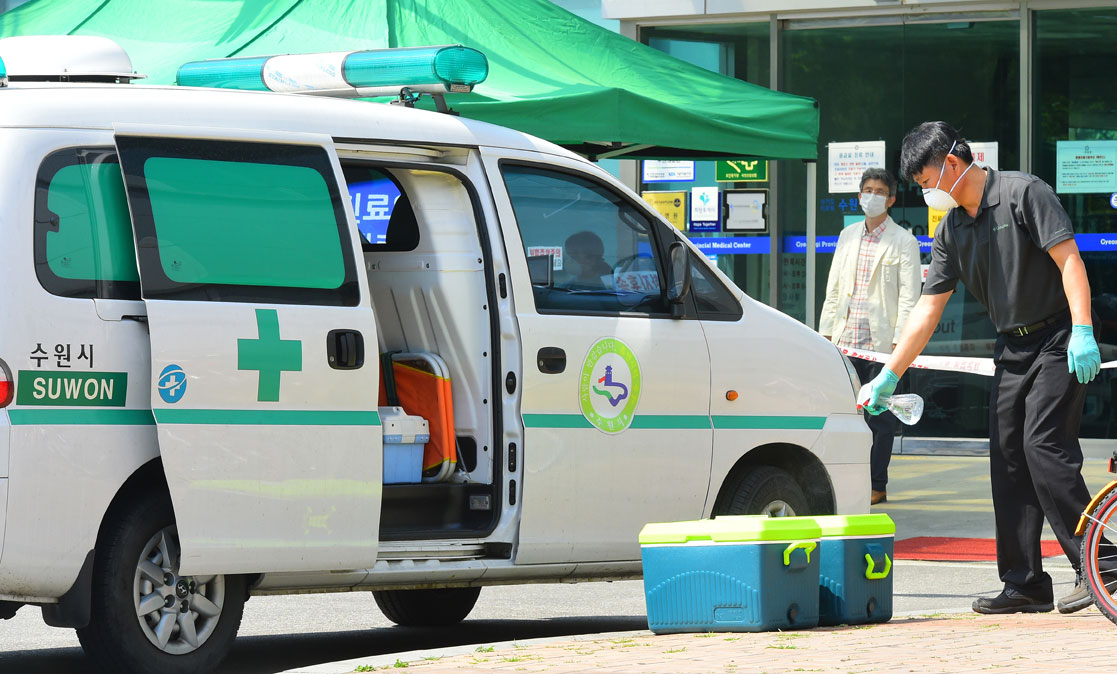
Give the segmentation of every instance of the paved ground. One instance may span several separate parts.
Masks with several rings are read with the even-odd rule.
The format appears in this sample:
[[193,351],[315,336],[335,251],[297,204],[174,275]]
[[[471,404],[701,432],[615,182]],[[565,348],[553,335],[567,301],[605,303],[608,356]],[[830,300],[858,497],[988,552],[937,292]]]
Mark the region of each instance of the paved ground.
[[[309,674],[408,669],[427,674],[444,674],[473,671],[573,673],[580,672],[686,673],[799,672],[962,672],[1003,669],[1013,672],[1047,672],[1073,669],[1079,672],[1112,672],[1112,656],[1100,644],[1117,637],[1117,628],[1094,608],[1072,615],[980,616],[968,611],[973,596],[992,596],[1001,590],[994,563],[946,563],[899,561],[894,565],[898,613],[913,606],[933,606],[942,613],[901,615],[886,624],[809,630],[783,633],[654,635],[646,630],[407,652],[290,670]],[[889,514],[897,523],[897,538],[924,536],[994,537],[992,506],[989,497],[988,459],[973,457],[896,456],[892,462],[888,502],[872,509]],[[1056,598],[1071,590],[1074,572],[1064,557],[1047,559],[1045,566],[1054,579]],[[1087,459],[1083,473],[1091,492],[1110,480],[1105,460]],[[1053,538],[1049,527],[1044,537]]]
[[[872,508],[873,512],[887,512],[896,523],[898,539],[920,536],[945,536],[993,538],[995,534],[987,457],[911,456],[893,456],[889,471],[888,501]],[[1107,459],[1087,458],[1083,466],[1083,475],[1091,494],[1115,477],[1107,472]],[[1045,527],[1044,538],[1054,538],[1049,527]]]
[[640,633],[581,640],[480,647],[469,653],[424,659],[419,653],[400,654],[396,660],[366,664],[362,671],[407,669],[423,674],[457,674],[461,672],[544,672],[551,674],[602,672],[651,674],[777,672],[940,672],[947,673],[1004,670],[1015,674],[1065,671],[1088,672],[1112,672],[1112,651],[1099,645],[1115,638],[1114,625],[1093,610],[1073,615],[985,616],[966,614],[902,618],[887,624],[778,633],[653,635]]

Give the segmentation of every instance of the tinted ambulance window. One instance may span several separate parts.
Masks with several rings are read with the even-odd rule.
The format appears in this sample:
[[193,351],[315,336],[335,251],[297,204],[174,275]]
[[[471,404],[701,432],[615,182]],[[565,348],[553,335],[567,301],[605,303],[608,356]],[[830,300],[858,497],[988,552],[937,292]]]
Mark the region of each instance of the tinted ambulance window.
[[364,251],[412,251],[419,245],[419,228],[410,199],[397,180],[386,170],[360,163],[346,162],[342,167]]
[[734,295],[722,284],[713,271],[708,268],[704,261],[697,256],[692,256],[691,265],[691,273],[692,281],[691,290],[697,309],[699,319],[706,320],[723,320],[734,321],[739,319],[742,315],[741,307]]
[[557,171],[509,164],[504,166],[503,173],[525,249],[537,309],[543,312],[578,313],[632,313],[659,314],[667,312],[662,273],[649,219],[619,194],[589,179]]
[[140,299],[139,280],[131,225],[120,167],[114,151],[109,149],[68,149],[51,154],[43,162],[38,173],[36,186],[34,246],[37,276],[45,289],[54,294],[70,297],[122,299]]
[[359,296],[349,230],[340,191],[326,150],[314,146],[155,138],[117,137],[137,234],[144,296],[148,298],[356,306]]

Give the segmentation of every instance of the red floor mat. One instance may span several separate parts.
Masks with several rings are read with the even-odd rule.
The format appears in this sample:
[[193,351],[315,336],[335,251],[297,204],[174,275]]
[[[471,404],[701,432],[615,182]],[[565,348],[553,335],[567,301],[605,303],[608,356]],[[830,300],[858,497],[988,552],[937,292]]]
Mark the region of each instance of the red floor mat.
[[[996,561],[996,548],[995,539],[943,537],[916,537],[894,541],[894,559],[941,561]],[[1043,557],[1057,556],[1062,554],[1062,549],[1058,542],[1053,540],[1045,540],[1040,543]]]

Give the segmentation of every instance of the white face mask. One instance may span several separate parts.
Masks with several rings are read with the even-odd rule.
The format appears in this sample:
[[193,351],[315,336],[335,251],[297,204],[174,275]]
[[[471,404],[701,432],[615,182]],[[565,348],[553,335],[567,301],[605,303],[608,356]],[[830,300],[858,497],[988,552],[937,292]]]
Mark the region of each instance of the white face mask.
[[876,217],[882,215],[886,210],[887,197],[882,195],[869,192],[865,192],[860,195],[860,207],[868,217]]
[[[938,188],[945,170],[945,159],[939,175],[938,180],[934,188],[927,189],[923,189],[924,200],[929,208],[940,211],[946,211],[958,206],[957,202],[952,196],[953,189],[957,186],[966,173],[974,166],[972,162],[951,187],[949,191],[944,191]],[[948,156],[953,150],[957,143],[955,140],[948,152]]]

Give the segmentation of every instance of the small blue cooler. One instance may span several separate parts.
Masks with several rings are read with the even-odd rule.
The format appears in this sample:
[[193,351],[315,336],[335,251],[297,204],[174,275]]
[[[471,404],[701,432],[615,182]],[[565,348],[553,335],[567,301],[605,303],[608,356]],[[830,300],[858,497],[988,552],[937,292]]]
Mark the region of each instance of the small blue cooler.
[[378,410],[382,425],[383,449],[383,484],[414,483],[421,483],[425,444],[429,441],[429,422],[420,416],[407,415],[401,406],[381,406]]
[[820,624],[829,625],[886,622],[892,617],[893,603],[893,577],[891,573],[895,527],[890,517],[884,513],[843,516],[823,516],[814,518],[820,527],[822,536],[820,559]]
[[818,621],[819,526],[811,518],[773,518],[744,516],[685,522],[647,524],[640,533],[648,621],[650,630],[657,633],[723,631],[757,631],[813,627]]

